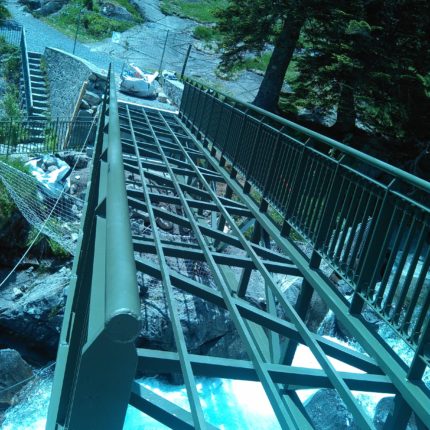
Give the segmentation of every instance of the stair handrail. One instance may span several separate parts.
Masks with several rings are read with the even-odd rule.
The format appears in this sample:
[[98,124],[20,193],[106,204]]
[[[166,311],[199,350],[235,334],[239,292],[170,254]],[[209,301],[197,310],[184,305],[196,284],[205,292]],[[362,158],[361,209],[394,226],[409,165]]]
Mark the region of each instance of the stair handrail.
[[25,35],[25,30],[23,27],[21,34],[20,49],[21,47],[21,56],[23,76],[25,95],[27,112],[28,116],[31,116],[33,112],[33,100],[29,66],[28,53]]

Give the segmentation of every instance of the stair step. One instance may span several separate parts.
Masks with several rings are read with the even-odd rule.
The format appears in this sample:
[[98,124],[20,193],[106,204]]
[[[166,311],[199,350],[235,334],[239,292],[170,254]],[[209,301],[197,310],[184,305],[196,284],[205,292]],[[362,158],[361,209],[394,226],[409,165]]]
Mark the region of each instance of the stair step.
[[29,58],[28,61],[29,65],[32,66],[36,66],[40,68],[40,67],[41,62],[40,59],[34,58]]
[[45,141],[45,136],[30,136],[30,140],[34,143],[44,143]]
[[42,101],[42,102],[46,102],[48,101],[48,97],[46,93],[40,93],[33,91],[32,92],[32,96],[33,100]]
[[42,76],[45,75],[41,72],[40,67],[38,67],[34,65],[30,64],[29,67],[30,74],[34,74]]
[[44,79],[43,77],[35,76],[32,74],[30,74],[30,79],[33,84],[33,82],[38,83],[42,83],[46,84]]
[[48,103],[46,102],[35,100],[33,100],[33,106],[36,107],[46,109],[48,108]]
[[34,114],[38,114],[42,115],[46,113],[48,111],[45,109],[43,109],[39,107],[33,107],[33,112]]
[[43,56],[42,55],[41,53],[31,52],[27,52],[28,56],[28,58],[33,58],[31,59],[35,58],[39,59]]
[[44,89],[46,93],[46,83],[44,80],[43,82],[35,81],[33,82],[32,80],[31,84],[32,88],[36,88],[40,91],[41,90],[43,91]]
[[30,69],[30,76],[33,77],[43,78],[45,76],[39,71],[41,70],[34,70]]

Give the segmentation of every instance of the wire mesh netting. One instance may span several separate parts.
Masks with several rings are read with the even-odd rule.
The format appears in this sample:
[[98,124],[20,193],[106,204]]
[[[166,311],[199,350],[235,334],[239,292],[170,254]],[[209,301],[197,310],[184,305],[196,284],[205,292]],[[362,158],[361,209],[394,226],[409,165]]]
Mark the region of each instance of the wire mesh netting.
[[0,162],[0,182],[2,182],[9,194],[24,217],[31,225],[58,243],[65,249],[72,254],[74,253],[79,232],[80,222],[84,201],[63,191],[58,198],[53,198],[35,178],[1,161]]

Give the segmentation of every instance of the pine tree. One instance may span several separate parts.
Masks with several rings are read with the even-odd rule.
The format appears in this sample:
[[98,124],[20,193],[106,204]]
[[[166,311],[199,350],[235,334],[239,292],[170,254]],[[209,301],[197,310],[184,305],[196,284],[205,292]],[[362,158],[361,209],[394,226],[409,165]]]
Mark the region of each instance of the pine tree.
[[3,22],[11,16],[9,10],[6,8],[4,0],[1,0],[0,3],[0,24],[1,26]]
[[324,113],[335,110],[337,117],[335,129],[343,135],[354,131],[357,118],[375,133],[380,133],[391,138],[404,139],[408,136],[421,139],[428,135],[429,103],[428,92],[429,66],[429,28],[430,14],[428,2],[417,0],[408,1],[400,0],[365,0],[352,2],[340,1],[335,9],[323,11],[320,15],[314,14],[302,31],[307,48],[298,60],[299,77],[294,85],[296,92],[294,96],[296,104],[313,110],[317,108]]
[[238,63],[249,53],[260,54],[268,44],[274,44],[274,48],[261,86],[254,102],[258,106],[271,111],[277,111],[279,97],[286,71],[290,62],[306,17],[306,7],[307,1],[295,0],[231,0],[228,7],[218,13],[219,22],[218,26],[220,31],[224,35],[223,44],[224,52],[222,56],[222,66],[227,69]]

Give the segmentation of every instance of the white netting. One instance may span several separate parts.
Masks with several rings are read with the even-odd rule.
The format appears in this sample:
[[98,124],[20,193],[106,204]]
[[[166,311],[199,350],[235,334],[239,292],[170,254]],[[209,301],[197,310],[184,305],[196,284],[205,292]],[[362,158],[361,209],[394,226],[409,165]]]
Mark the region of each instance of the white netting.
[[63,192],[57,200],[49,197],[44,194],[40,185],[34,177],[19,170],[1,161],[0,162],[0,179],[11,197],[22,214],[31,225],[38,231],[43,228],[43,233],[58,243],[65,249],[73,255],[79,233],[80,219],[84,203],[83,200]]

